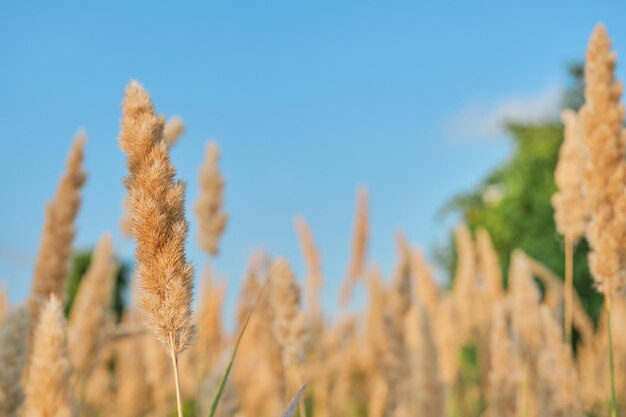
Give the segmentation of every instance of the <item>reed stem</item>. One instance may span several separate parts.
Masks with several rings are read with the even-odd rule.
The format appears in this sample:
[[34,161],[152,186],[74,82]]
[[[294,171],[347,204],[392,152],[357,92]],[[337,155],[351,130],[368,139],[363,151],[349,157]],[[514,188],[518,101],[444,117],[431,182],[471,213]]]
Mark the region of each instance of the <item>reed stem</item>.
[[610,369],[611,397],[611,417],[617,417],[617,409],[615,389],[614,376],[614,360],[612,338],[611,311],[611,297],[609,287],[608,289],[608,282],[605,286],[605,305],[607,314],[608,336],[609,359]]
[[571,344],[572,338],[572,326],[573,304],[573,256],[574,248],[573,241],[567,237],[565,240],[565,285],[564,296],[565,324],[564,322],[565,330],[564,332],[565,336],[565,340],[568,344]]
[[170,355],[171,356],[175,379],[176,392],[177,406],[178,417],[183,417],[182,405],[180,384],[179,375],[178,358],[176,353],[175,353],[173,333],[169,333]]

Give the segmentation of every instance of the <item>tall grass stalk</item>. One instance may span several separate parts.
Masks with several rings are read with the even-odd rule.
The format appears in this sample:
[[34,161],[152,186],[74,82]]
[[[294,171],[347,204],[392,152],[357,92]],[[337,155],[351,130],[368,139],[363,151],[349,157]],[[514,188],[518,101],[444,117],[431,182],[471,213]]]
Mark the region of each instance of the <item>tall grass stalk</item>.
[[176,394],[177,406],[178,417],[183,417],[182,404],[180,382],[178,360],[178,356],[175,349],[174,335],[171,332],[169,335],[169,340],[170,356],[172,360],[172,364],[174,373]]
[[565,278],[564,301],[564,314],[565,340],[568,344],[571,343],[572,337],[573,295],[573,261],[574,245],[572,239],[566,237],[565,242]]
[[614,359],[611,316],[611,294],[609,290],[609,286],[608,283],[605,287],[604,297],[605,295],[605,304],[607,316],[608,334],[609,365],[610,369],[611,398],[611,417],[617,417],[617,408],[615,388],[614,367]]

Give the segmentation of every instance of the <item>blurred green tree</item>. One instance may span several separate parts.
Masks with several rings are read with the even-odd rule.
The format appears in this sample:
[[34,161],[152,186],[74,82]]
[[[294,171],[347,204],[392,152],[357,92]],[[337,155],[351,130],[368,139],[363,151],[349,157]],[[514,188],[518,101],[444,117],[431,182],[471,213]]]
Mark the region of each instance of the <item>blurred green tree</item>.
[[[73,303],[81,283],[83,277],[91,262],[93,250],[82,250],[73,254],[72,263],[70,274],[66,287],[67,301],[65,307],[66,316],[69,316]],[[119,266],[116,274],[114,288],[112,294],[111,306],[115,315],[116,322],[119,323],[122,317],[126,304],[124,297],[125,292],[129,283],[130,269],[129,265],[123,262],[118,262]]]
[[[557,232],[550,198],[556,190],[554,175],[563,134],[563,126],[559,121],[536,124],[507,123],[506,129],[514,143],[514,149],[510,159],[491,173],[473,190],[453,197],[442,209],[443,214],[457,213],[472,230],[482,226],[490,233],[499,256],[503,273],[508,271],[511,252],[518,247],[563,277],[564,269],[563,239]],[[574,283],[585,307],[594,320],[598,317],[602,298],[593,287],[587,264],[588,244],[583,240],[576,247],[574,263]],[[562,107],[577,109],[583,104],[583,66],[576,64],[569,67],[570,84],[563,94]],[[436,251],[438,260],[451,272],[455,263],[454,246],[451,242]]]

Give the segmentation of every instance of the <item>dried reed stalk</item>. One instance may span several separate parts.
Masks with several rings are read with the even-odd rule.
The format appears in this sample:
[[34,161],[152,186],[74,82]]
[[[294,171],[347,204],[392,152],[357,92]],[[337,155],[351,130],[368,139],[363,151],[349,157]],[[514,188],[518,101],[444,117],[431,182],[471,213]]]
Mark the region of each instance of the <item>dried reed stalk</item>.
[[476,329],[481,321],[480,316],[483,312],[477,286],[477,259],[476,252],[472,236],[468,227],[464,224],[460,224],[455,231],[455,241],[457,257],[457,263],[452,291],[455,307],[458,312],[460,338],[463,344],[471,340]]
[[312,232],[304,218],[299,217],[294,220],[294,224],[298,237],[301,251],[305,260],[307,269],[306,288],[308,314],[312,322],[316,322],[321,320],[321,310],[319,296],[323,283],[322,268],[320,254],[317,248]]
[[7,314],[10,309],[10,305],[6,290],[3,286],[0,286],[0,326],[2,325],[3,321]]
[[[544,303],[554,311],[559,309],[555,306],[551,305],[553,299],[563,300],[564,285],[560,277],[559,277],[545,266],[527,255],[526,259],[531,269],[532,273],[543,285],[546,289],[546,293],[544,296]],[[590,341],[594,335],[594,324],[584,308],[581,299],[574,288],[572,291],[572,323],[580,333],[583,341]],[[559,316],[555,311],[554,313],[555,318]]]
[[222,311],[225,295],[225,283],[216,281],[212,276],[211,272],[207,270],[204,276],[199,307],[196,316],[197,340],[192,348],[193,366],[201,378],[211,369],[212,365],[218,356],[225,343],[224,333],[222,327]]
[[441,297],[441,291],[434,278],[432,271],[425,258],[423,252],[419,249],[413,249],[411,252],[410,266],[411,270],[411,275],[413,279],[412,287],[413,293],[413,301],[423,306],[427,310],[430,317],[435,317],[438,309]]
[[21,376],[27,362],[29,333],[31,326],[31,322],[29,309],[27,305],[21,305],[9,310],[0,327],[0,416],[5,417],[15,417],[22,402],[23,398],[22,387],[20,381]]
[[512,256],[509,277],[509,287],[511,295],[511,312],[512,318],[513,340],[524,364],[534,363],[543,345],[540,311],[540,295],[539,290],[533,279],[532,272],[526,256],[521,250],[515,250]]
[[[262,297],[258,302],[249,322],[237,353],[237,358],[233,371],[233,381],[239,395],[242,411],[245,416],[262,415],[279,415],[284,404],[284,375],[281,358],[281,348],[274,337],[272,326],[267,324],[274,322],[270,297]],[[255,252],[251,257],[243,287],[239,299],[237,310],[240,334],[245,319],[253,308],[263,284],[260,276],[266,276],[267,257],[259,252]]]
[[180,138],[184,133],[186,129],[185,124],[182,118],[178,116],[172,116],[166,123],[164,127],[163,134],[164,139],[165,139],[170,147],[177,143]]
[[[116,370],[116,390],[115,405],[116,413],[122,417],[137,417],[146,413],[150,404],[146,399],[151,398],[150,387],[145,378],[148,366],[143,350],[143,344],[144,336],[135,336],[119,340],[115,345],[116,359],[117,363]],[[121,322],[125,325],[129,325],[138,324],[139,318],[135,311],[128,311]]]
[[216,256],[219,250],[219,241],[226,227],[228,219],[228,214],[222,211],[223,199],[224,179],[218,167],[219,155],[219,149],[216,142],[209,142],[206,147],[205,154],[205,160],[199,175],[200,193],[195,206],[195,212],[199,220],[198,245],[207,252],[209,256]]
[[62,305],[57,297],[53,293],[42,309],[39,321],[35,329],[32,351],[28,375],[25,385],[26,396],[23,409],[23,417],[39,417],[43,416],[56,417],[78,417],[78,411],[70,383],[72,370],[67,347],[66,322],[63,315]]
[[102,330],[107,322],[107,316],[113,313],[110,309],[111,297],[116,270],[116,266],[112,258],[112,243],[110,234],[104,234],[94,252],[91,263],[82,280],[72,308],[68,325],[68,344],[70,356],[74,370],[74,376],[77,380],[86,376],[85,374],[98,354],[100,348],[104,342]]
[[511,336],[508,307],[506,301],[501,301],[494,306],[490,339],[490,350],[491,354],[490,363],[488,406],[489,415],[493,417],[504,416],[515,416],[518,408],[517,402],[521,379],[520,370],[520,361]]
[[578,377],[569,343],[563,343],[562,333],[558,324],[547,307],[543,306],[541,312],[542,323],[545,345],[538,358],[538,390],[542,416],[553,417],[569,416],[574,417],[583,417],[584,415],[580,399],[580,393]]
[[32,317],[36,319],[41,306],[47,299],[50,294],[54,294],[63,301],[65,297],[64,287],[66,279],[69,274],[70,259],[74,238],[76,232],[74,223],[80,207],[81,201],[80,191],[86,180],[86,175],[83,169],[85,135],[84,131],[79,131],[74,140],[66,165],[66,170],[61,179],[53,199],[46,208],[46,212],[39,250],[36,260],[29,302]]
[[586,234],[591,247],[589,262],[591,271],[599,287],[610,294],[623,286],[626,273],[626,255],[621,244],[626,238],[626,220],[621,214],[626,208],[626,192],[623,187],[626,182],[626,164],[624,160],[624,144],[626,140],[626,133],[623,129],[624,115],[624,108],[620,101],[622,86],[614,77],[616,55],[611,50],[611,43],[604,26],[598,25],[594,30],[588,46],[585,68],[585,103],[580,111],[580,119],[588,157],[584,177],[585,192],[589,203],[591,218]]
[[351,259],[348,268],[347,273],[342,286],[340,299],[341,305],[345,306],[349,303],[352,296],[353,288],[355,281],[363,277],[366,262],[369,228],[368,203],[368,193],[366,187],[362,187],[357,190],[357,200],[352,247]]
[[[302,377],[300,369],[300,365],[305,361],[306,345],[308,341],[309,331],[308,324],[300,305],[300,289],[286,260],[282,258],[278,258],[273,261],[270,273],[270,303],[273,313],[272,329],[275,337],[281,348],[281,358],[285,374],[286,386],[285,399],[292,397],[287,391],[295,390],[302,385]],[[300,406],[302,414],[304,409]]]
[[563,111],[562,116],[564,127],[564,137],[559,154],[559,159],[555,174],[555,180],[558,190],[552,197],[552,202],[555,212],[554,216],[557,229],[564,238],[565,252],[565,313],[564,324],[566,340],[570,341],[572,329],[573,279],[573,259],[574,245],[584,234],[589,212],[583,190],[583,170],[585,159],[583,152],[582,133],[577,112],[568,109]]
[[405,325],[406,343],[408,351],[409,364],[413,381],[411,388],[412,395],[408,397],[414,400],[413,415],[426,416],[444,416],[444,387],[438,370],[438,354],[433,335],[433,330],[430,317],[425,307],[415,303],[407,314]]
[[[589,256],[589,267],[598,287],[605,294],[607,317],[610,324],[611,298],[613,293],[623,287],[626,277],[626,253],[623,249],[623,243],[626,239],[626,220],[623,215],[626,208],[626,166],[624,148],[626,141],[626,132],[623,128],[624,120],[624,107],[620,100],[623,85],[614,79],[616,56],[611,49],[611,42],[603,25],[599,24],[595,28],[588,45],[585,67],[585,103],[580,111],[580,120],[588,156],[588,160],[584,175],[585,192],[589,203],[591,217],[586,236],[591,248]],[[611,370],[612,414],[616,416],[616,405],[613,372],[613,357],[611,327],[609,323],[609,351]]]
[[157,116],[149,95],[138,82],[132,81],[127,88],[122,108],[123,112],[119,142],[122,149],[127,155],[128,175],[126,179],[133,234],[137,242],[136,250],[137,274],[141,285],[140,306],[150,328],[169,353],[174,371],[179,417],[182,417],[182,405],[178,367],[178,355],[190,345],[192,335],[191,314],[191,300],[193,289],[193,268],[186,258],[184,247],[189,225],[184,216],[184,183],[175,180],[175,170],[170,161],[167,142],[163,140],[163,118]]
[[[174,116],[165,123],[163,131],[163,138],[167,143],[170,148],[175,144],[176,144],[185,131],[185,125],[183,120],[179,116]],[[123,210],[122,217],[120,221],[120,231],[127,237],[131,237],[132,235],[131,229],[132,227],[128,204],[128,197],[126,197],[123,202]]]
[[[483,228],[479,228],[476,232],[476,247],[478,259],[478,268],[482,277],[482,285],[486,292],[488,301],[492,305],[500,300],[504,296],[503,282],[499,259],[490,236],[487,230]],[[490,314],[492,308],[488,308]]]

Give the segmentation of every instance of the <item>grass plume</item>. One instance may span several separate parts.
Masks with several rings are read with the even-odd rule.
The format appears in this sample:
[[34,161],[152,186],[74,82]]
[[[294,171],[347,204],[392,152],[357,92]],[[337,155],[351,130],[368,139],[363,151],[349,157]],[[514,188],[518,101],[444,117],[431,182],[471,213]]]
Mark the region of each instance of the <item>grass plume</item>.
[[40,307],[50,294],[54,294],[63,301],[65,295],[64,290],[65,281],[69,273],[70,258],[76,231],[74,223],[81,204],[81,198],[80,191],[86,180],[86,174],[83,169],[84,149],[86,138],[84,131],[79,131],[75,138],[66,163],[66,170],[61,179],[53,199],[47,206],[39,250],[36,260],[29,303],[32,316],[36,318]]

